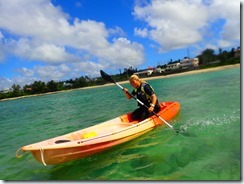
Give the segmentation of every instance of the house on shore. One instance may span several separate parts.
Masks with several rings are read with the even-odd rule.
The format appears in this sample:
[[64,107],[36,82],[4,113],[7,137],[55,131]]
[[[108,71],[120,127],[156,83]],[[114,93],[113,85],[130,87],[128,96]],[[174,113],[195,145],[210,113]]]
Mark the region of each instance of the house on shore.
[[199,64],[199,60],[198,58],[194,58],[190,59],[191,58],[186,58],[180,61],[180,69],[191,69],[198,68]]
[[174,70],[180,69],[180,62],[173,62],[175,63],[170,63],[166,65],[166,69],[165,70],[166,72]]
[[159,68],[161,67],[154,68],[150,67],[150,68],[139,71],[134,73],[135,74],[142,77],[145,76],[149,76],[153,74],[167,72],[171,72],[176,70],[180,70],[195,69],[199,67],[199,59],[197,58],[185,58],[179,61],[174,62],[170,62],[170,63],[166,65],[166,68]]
[[166,67],[165,71],[169,71],[167,72],[180,69],[193,69],[198,68],[199,64],[199,59],[197,58],[184,58],[184,59],[178,62],[170,63],[166,65]]
[[0,94],[4,94],[8,93],[13,92],[13,89],[11,88],[7,89],[0,90]]
[[153,69],[145,69],[147,70],[138,71],[140,72],[136,72],[133,74],[140,76],[146,76],[144,75],[148,76],[152,74],[153,73]]

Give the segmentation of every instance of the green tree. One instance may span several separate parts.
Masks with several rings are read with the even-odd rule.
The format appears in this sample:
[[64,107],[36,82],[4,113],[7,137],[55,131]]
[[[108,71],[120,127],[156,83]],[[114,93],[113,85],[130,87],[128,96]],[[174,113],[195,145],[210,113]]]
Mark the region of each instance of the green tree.
[[76,88],[83,87],[87,86],[87,83],[84,77],[79,77],[81,78],[76,78],[73,84],[73,87]]
[[58,86],[60,85],[53,80],[52,80],[47,83],[47,87],[48,91],[52,92],[57,91],[58,91]]
[[230,53],[229,54],[229,59],[235,56],[235,50],[236,49],[232,48]]
[[31,85],[33,92],[33,93],[37,94],[38,93],[43,93],[47,91],[47,88],[45,82],[39,81],[33,81],[35,82]]
[[20,85],[13,84],[12,87],[13,92],[12,90],[12,96],[16,97],[21,95],[22,93],[21,94],[21,89]]
[[25,94],[29,95],[32,94],[32,86],[30,85],[25,84],[27,85],[23,86],[23,90]]
[[219,48],[219,55],[223,52],[222,48]]
[[223,51],[222,53],[218,55],[218,59],[222,62],[225,62],[229,57],[229,53],[227,51]]
[[211,49],[207,48],[209,49],[205,49],[199,57],[200,64],[205,65],[215,60],[216,60],[216,54],[215,56],[214,51],[215,50]]

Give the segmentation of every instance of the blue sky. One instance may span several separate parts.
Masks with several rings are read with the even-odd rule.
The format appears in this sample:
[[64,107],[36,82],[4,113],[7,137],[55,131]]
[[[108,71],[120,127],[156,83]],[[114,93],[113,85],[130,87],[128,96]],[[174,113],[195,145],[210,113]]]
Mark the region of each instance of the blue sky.
[[111,74],[115,74],[122,70],[131,66],[140,69],[166,64],[171,60],[178,60],[188,56],[187,49],[190,57],[195,57],[207,48],[212,48],[217,52],[219,48],[226,50],[240,46],[240,1],[236,0],[229,1],[221,0],[68,0],[0,0],[0,89],[10,88],[13,84],[26,85],[38,80],[47,82],[51,80],[60,81],[71,79],[87,75],[91,77],[97,77],[101,69]]

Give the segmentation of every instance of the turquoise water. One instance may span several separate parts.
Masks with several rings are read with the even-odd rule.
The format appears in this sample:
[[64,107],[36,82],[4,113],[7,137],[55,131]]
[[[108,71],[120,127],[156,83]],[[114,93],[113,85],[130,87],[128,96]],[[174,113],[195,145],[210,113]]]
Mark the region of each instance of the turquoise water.
[[[91,157],[53,166],[45,166],[37,162],[30,153],[19,159],[15,157],[16,150],[22,146],[47,139],[81,129],[110,119],[133,110],[137,103],[133,100],[127,100],[122,92],[116,85],[90,89],[85,89],[55,94],[0,102],[0,127],[1,131],[0,138],[0,179],[5,180],[176,180],[240,180],[241,175],[240,120],[240,68],[236,68],[212,72],[187,75],[148,81],[154,88],[160,101],[178,101],[181,105],[180,113],[172,120],[175,128],[185,129],[185,133],[177,134],[166,126],[160,126],[138,138]],[[124,87],[131,88],[128,84],[123,84]]]

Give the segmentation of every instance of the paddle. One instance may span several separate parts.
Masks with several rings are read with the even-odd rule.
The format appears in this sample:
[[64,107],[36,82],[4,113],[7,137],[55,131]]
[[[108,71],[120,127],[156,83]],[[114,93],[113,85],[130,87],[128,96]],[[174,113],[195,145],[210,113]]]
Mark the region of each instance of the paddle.
[[[110,82],[115,84],[123,90],[124,90],[124,88],[114,80],[113,80],[111,76],[110,76],[106,73],[104,71],[100,70],[101,75],[103,79]],[[171,125],[165,120],[156,113],[153,111],[151,112],[155,115],[161,120],[168,126],[172,129],[176,131],[176,133],[179,133],[179,130],[173,129],[175,128]],[[131,93],[127,92],[130,96],[134,98],[137,102],[144,106],[148,109],[149,107],[142,102],[134,96]]]

